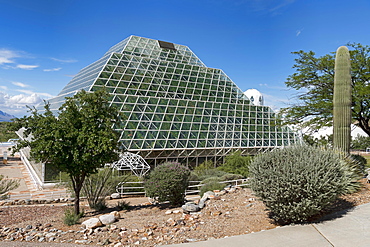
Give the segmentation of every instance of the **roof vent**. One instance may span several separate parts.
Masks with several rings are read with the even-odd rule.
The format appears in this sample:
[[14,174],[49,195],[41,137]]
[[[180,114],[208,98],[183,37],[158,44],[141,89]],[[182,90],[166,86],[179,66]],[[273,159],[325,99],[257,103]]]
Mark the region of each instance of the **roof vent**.
[[159,46],[164,49],[176,50],[176,49],[173,43],[162,41],[158,40]]

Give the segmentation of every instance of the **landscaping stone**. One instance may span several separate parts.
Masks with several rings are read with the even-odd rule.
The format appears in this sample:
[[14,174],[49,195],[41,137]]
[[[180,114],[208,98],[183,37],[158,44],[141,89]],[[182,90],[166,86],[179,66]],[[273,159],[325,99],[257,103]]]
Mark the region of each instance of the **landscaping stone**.
[[106,214],[108,215],[103,215],[99,217],[99,219],[103,225],[108,225],[114,223],[116,219],[114,215],[110,214]]
[[[90,219],[83,222],[82,221],[82,225],[84,225],[86,229],[91,229],[102,226],[103,225],[101,221],[97,218],[92,218]],[[113,217],[114,219],[114,216]]]
[[192,202],[187,202],[186,204],[182,206],[183,211],[186,212],[196,212],[200,210],[199,206]]
[[122,196],[118,193],[113,193],[112,195],[111,193],[111,198],[114,199],[120,199],[121,197]]

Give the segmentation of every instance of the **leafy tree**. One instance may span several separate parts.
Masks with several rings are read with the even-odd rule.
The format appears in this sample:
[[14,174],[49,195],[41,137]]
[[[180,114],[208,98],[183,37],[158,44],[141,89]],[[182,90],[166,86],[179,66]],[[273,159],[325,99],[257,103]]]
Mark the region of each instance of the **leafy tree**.
[[17,139],[18,137],[15,133],[14,131],[10,131],[9,128],[9,124],[12,124],[9,122],[0,122],[0,142],[5,142],[10,139]]
[[[306,52],[301,50],[293,53],[299,57],[295,59],[294,69],[297,71],[289,76],[286,82],[287,87],[298,90],[297,98],[298,102],[290,107],[282,109],[281,113],[284,115],[284,124],[298,124],[302,127],[309,127],[313,129],[319,129],[325,126],[332,126],[333,102],[334,73],[335,52],[320,57],[316,57],[313,51]],[[370,77],[370,46],[364,45],[357,43],[351,43],[346,45],[350,48],[351,64],[352,90],[352,117],[353,123],[360,127],[366,133],[370,136],[370,85],[369,81]]]
[[31,115],[15,120],[13,125],[13,129],[17,129],[21,127],[26,127],[24,134],[25,139],[20,142],[15,151],[28,146],[31,148],[31,156],[36,162],[51,163],[61,171],[67,173],[71,180],[76,199],[75,202],[75,215],[80,213],[79,203],[80,194],[85,178],[92,174],[96,173],[101,166],[118,159],[119,139],[118,132],[113,130],[112,125],[120,123],[120,116],[118,110],[114,107],[109,105],[108,100],[109,94],[103,91],[97,91],[93,93],[88,93],[84,91],[80,91],[75,96],[67,98],[64,104],[60,107],[58,116],[55,116],[51,111],[48,104],[45,105],[45,112],[41,114],[35,109],[31,109]]
[[366,148],[370,147],[370,137],[367,137],[359,135],[353,140],[352,139],[351,148],[354,149],[366,150]]

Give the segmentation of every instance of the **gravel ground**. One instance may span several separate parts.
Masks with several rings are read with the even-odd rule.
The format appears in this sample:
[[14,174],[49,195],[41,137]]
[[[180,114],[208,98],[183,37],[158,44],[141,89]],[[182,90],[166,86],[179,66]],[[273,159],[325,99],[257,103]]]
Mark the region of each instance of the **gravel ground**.
[[[239,189],[232,193],[228,193],[207,201],[204,209],[198,213],[188,214],[183,214],[181,208],[168,208],[168,205],[145,205],[147,198],[125,198],[125,202],[130,202],[130,210],[120,211],[121,217],[118,221],[109,226],[101,227],[94,230],[85,230],[81,225],[67,226],[63,224],[62,217],[67,206],[56,205],[0,207],[0,242],[0,246],[23,246],[28,246],[33,242],[38,244],[33,246],[49,246],[41,243],[64,243],[64,246],[75,246],[76,240],[80,244],[118,246],[154,246],[205,240],[243,234],[271,229],[279,226],[268,218],[268,213],[263,203],[258,200],[249,189]],[[357,193],[345,196],[339,200],[321,216],[362,204],[370,202],[370,185],[363,180],[364,187]],[[105,212],[97,213],[85,208],[85,216],[81,221],[114,211],[118,200],[110,200],[111,206]]]

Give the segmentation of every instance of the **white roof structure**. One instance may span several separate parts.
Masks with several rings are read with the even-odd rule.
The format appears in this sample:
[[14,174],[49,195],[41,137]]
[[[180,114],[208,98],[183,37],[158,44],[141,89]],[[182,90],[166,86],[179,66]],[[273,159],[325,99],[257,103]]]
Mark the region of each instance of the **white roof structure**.
[[243,94],[249,98],[251,103],[257,106],[261,106],[264,105],[264,99],[262,94],[256,89],[249,89],[243,93]]
[[131,170],[136,176],[143,177],[150,169],[150,167],[144,159],[139,155],[128,152],[126,152],[120,155],[121,159],[118,161],[113,163],[112,167],[113,169],[122,170]]

